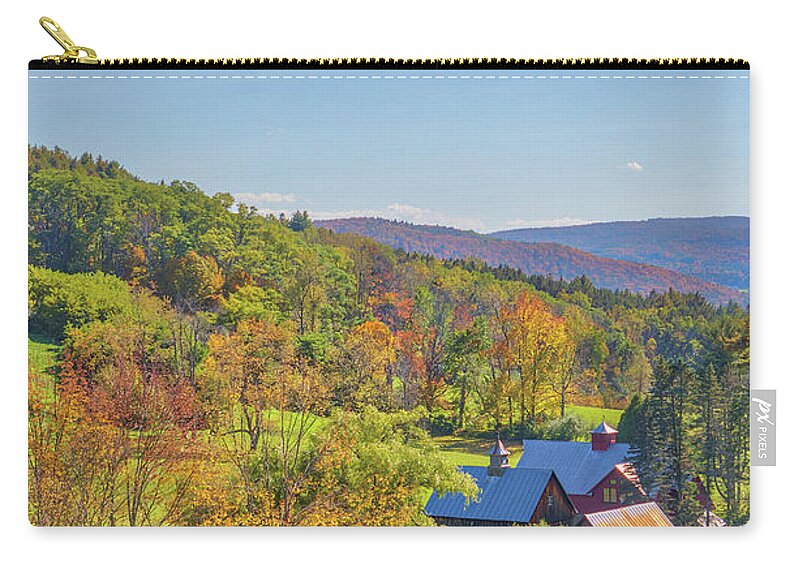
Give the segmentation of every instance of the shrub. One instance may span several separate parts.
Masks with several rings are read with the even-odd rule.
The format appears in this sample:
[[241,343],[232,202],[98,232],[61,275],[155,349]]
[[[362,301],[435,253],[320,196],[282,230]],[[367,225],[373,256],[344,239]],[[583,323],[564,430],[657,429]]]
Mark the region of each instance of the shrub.
[[566,415],[565,417],[536,422],[527,423],[519,428],[519,432],[518,437],[523,438],[547,440],[574,441],[585,439],[587,433],[591,428],[582,418],[572,415]]
[[439,436],[452,435],[456,430],[458,421],[456,417],[447,412],[438,409],[429,416],[429,428],[432,436]]
[[62,340],[68,327],[79,327],[91,321],[105,321],[116,315],[130,310],[133,304],[131,291],[125,282],[111,275],[100,272],[73,274],[69,274],[29,265],[29,288],[28,301],[29,333],[41,335],[54,340]]

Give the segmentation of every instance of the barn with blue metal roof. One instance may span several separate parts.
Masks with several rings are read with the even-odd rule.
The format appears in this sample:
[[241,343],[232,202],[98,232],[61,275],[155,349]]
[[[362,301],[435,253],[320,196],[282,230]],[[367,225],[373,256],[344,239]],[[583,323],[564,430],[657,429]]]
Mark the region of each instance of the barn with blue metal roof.
[[646,500],[630,460],[630,444],[616,442],[617,431],[604,421],[590,432],[591,442],[536,440],[523,440],[524,452],[516,468],[535,469],[553,469],[580,513],[589,513],[616,508],[626,503]]
[[[424,511],[439,524],[466,526],[536,524],[577,524],[576,513],[587,514],[615,510],[606,517],[596,517],[596,522],[617,520],[641,512],[651,514],[655,512],[653,506],[616,511],[632,504],[648,501],[640,485],[630,460],[630,444],[616,442],[617,430],[603,422],[590,432],[591,442],[539,440],[523,440],[524,450],[516,468],[510,468],[508,451],[498,437],[491,449],[489,467],[458,467],[474,479],[478,488],[478,497],[471,501],[462,494],[431,494]],[[595,521],[584,517],[583,525]]]
[[617,444],[607,451],[593,451],[590,442],[535,440],[523,440],[524,452],[517,467],[537,469],[553,469],[558,475],[560,480],[569,494],[587,494],[617,465],[626,463],[629,450],[629,444]]
[[458,468],[474,479],[478,488],[478,495],[473,501],[459,493],[448,493],[441,495],[434,492],[426,504],[425,512],[441,525],[456,526],[493,526],[537,524],[543,522],[553,525],[569,523],[577,513],[565,490],[552,469],[527,469],[511,468],[508,463],[508,452],[498,438],[490,453],[490,465],[486,467],[464,466]]

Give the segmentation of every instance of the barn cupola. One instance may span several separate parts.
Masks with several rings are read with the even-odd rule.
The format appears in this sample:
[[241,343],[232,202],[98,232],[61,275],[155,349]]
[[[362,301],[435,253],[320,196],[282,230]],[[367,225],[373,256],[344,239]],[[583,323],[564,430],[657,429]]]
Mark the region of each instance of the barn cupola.
[[615,444],[618,431],[602,421],[595,429],[590,432],[591,436],[591,441],[592,451],[607,451],[611,445]]
[[509,460],[510,452],[506,449],[499,436],[499,431],[496,436],[496,441],[490,451],[490,464],[488,470],[488,476],[500,476],[503,474],[503,470],[509,467]]

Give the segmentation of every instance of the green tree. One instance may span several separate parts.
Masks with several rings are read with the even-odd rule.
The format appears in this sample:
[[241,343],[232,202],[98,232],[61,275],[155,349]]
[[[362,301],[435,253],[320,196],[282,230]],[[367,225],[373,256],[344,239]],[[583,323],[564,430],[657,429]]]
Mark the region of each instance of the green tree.
[[192,250],[184,256],[168,262],[160,278],[160,290],[171,298],[175,304],[191,307],[206,308],[215,306],[220,300],[225,279],[215,260],[210,257],[202,256]]
[[300,212],[301,211],[296,211],[289,220],[287,225],[292,231],[299,232],[305,231],[313,227],[311,219],[306,211]]
[[39,267],[28,266],[28,315],[30,332],[58,340],[62,339],[69,328],[76,327],[95,321],[107,321],[116,315],[131,313],[134,303],[134,299],[128,286],[122,281],[114,276],[98,272],[78,274],[68,274]]
[[279,322],[281,318],[280,306],[283,304],[284,300],[280,293],[273,289],[266,289],[253,285],[245,285],[230,294],[220,302],[220,310],[217,320],[222,325],[234,328],[240,322],[253,319],[265,321]]
[[464,428],[465,409],[468,396],[476,386],[479,378],[483,376],[486,364],[485,355],[490,346],[486,320],[480,316],[463,329],[456,329],[446,340],[443,368],[453,385],[457,387],[459,393],[458,404],[458,426],[460,430]]
[[422,513],[423,488],[433,489],[440,493],[462,493],[473,500],[477,494],[477,488],[472,478],[457,470],[437,448],[419,424],[428,412],[420,409],[410,412],[381,413],[369,407],[357,415],[336,413],[322,437],[326,450],[319,460],[320,468],[308,482],[305,501],[307,505],[295,520],[299,524],[330,525],[365,525],[398,526],[429,523]]
[[666,512],[675,524],[682,526],[696,525],[702,511],[696,497],[697,487],[691,480],[696,474],[692,467],[691,456],[694,443],[691,432],[691,390],[695,381],[693,369],[681,360],[658,359],[654,367],[654,380],[646,406],[646,425],[640,440],[636,442],[637,452],[634,461],[641,480],[647,490],[655,488]]

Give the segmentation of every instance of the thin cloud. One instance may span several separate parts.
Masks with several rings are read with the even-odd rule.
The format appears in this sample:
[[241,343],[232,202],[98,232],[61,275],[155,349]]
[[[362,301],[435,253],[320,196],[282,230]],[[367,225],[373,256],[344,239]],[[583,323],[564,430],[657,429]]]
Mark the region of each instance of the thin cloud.
[[410,205],[402,204],[390,204],[387,208],[387,212],[398,215],[403,216],[419,217],[424,216],[428,216],[433,213],[429,210],[428,210]]
[[395,203],[388,205],[384,214],[380,216],[389,219],[396,219],[416,224],[433,225],[449,227],[468,230],[483,231],[485,226],[482,220],[475,219],[467,217],[463,217],[456,214],[445,214],[411,205]]
[[[325,220],[364,217],[402,221],[415,224],[428,225],[436,225],[480,232],[486,229],[482,221],[470,218],[444,214],[412,205],[393,203],[381,209],[316,210],[312,208],[300,208],[307,210],[312,220]],[[290,215],[294,209],[285,209],[271,205],[266,205],[258,210],[264,215],[273,215],[277,217],[281,214]]]
[[267,193],[240,193],[234,194],[234,197],[238,203],[243,203],[249,206],[261,207],[278,203],[292,203],[296,202],[296,198],[294,194]]
[[587,220],[569,217],[538,220],[531,220],[519,219],[511,220],[505,223],[505,227],[510,229],[535,228],[544,228],[563,227],[585,225],[597,223],[597,220]]
[[378,217],[386,217],[386,213],[378,210],[364,209],[349,209],[347,210],[310,210],[309,214],[313,220],[325,220],[349,218]]
[[643,171],[643,166],[639,163],[635,161],[629,161],[626,165],[626,166],[629,170],[638,171]]

